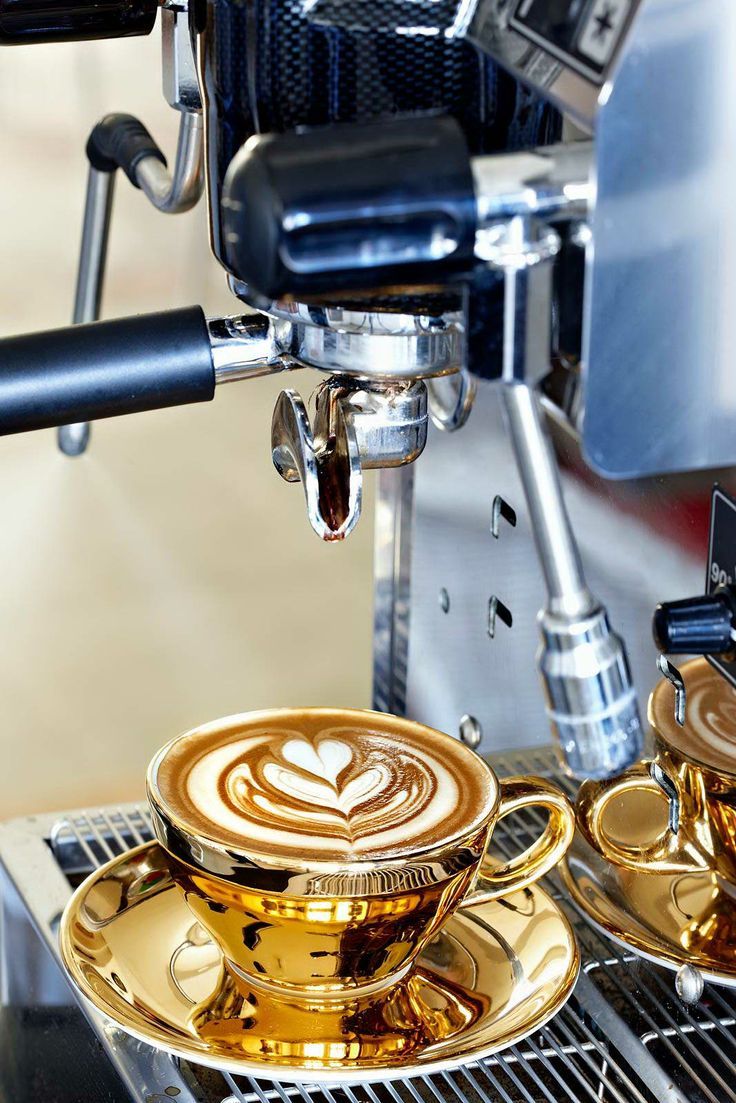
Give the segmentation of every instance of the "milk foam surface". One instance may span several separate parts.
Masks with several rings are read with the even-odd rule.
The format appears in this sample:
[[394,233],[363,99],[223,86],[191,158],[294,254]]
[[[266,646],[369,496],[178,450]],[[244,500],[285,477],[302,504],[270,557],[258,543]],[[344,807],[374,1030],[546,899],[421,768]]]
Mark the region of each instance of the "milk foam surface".
[[686,663],[680,668],[686,687],[686,718],[684,727],[679,727],[674,720],[673,688],[664,681],[655,689],[650,706],[650,720],[655,730],[660,732],[668,743],[695,761],[736,776],[736,690],[701,657]]
[[311,710],[284,710],[227,718],[191,732],[170,744],[156,763],[155,784],[165,805],[178,819],[214,841],[265,856],[311,855],[324,861],[336,861],[396,856],[437,846],[483,823],[494,805],[498,791],[494,778],[484,763],[455,740],[411,722],[372,713],[319,709]]

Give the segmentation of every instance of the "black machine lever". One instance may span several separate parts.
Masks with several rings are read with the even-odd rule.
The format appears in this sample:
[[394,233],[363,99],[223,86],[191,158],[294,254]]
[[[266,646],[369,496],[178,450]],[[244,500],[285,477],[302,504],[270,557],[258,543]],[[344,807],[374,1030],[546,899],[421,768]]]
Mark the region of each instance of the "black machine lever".
[[4,435],[213,399],[216,379],[210,334],[203,311],[198,306],[6,338],[0,341],[0,433]]

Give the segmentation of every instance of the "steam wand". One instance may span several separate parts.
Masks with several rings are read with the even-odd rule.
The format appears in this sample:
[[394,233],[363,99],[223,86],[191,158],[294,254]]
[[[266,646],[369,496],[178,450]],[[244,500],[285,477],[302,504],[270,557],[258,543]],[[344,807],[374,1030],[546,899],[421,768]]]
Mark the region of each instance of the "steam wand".
[[[132,115],[112,114],[102,119],[92,130],[86,148],[89,167],[78,272],[72,321],[74,326],[99,320],[106,265],[116,174],[121,168],[135,188],[140,189],[157,209],[165,213],[180,213],[189,210],[198,202],[203,190],[203,128],[202,105],[197,74],[195,37],[192,31],[187,0],[177,0],[176,6],[162,5],[163,93],[171,106],[181,114],[174,172],[169,172],[164,155],[144,125]],[[90,438],[90,423],[83,421],[60,426],[58,433],[58,446],[65,455],[76,456],[85,452]]]
[[[478,235],[475,254],[504,273],[503,344],[500,380],[507,425],[524,493],[548,598],[538,617],[541,640],[536,660],[545,692],[548,719],[559,744],[567,771],[573,776],[602,778],[619,772],[641,756],[643,737],[636,696],[623,641],[611,628],[605,607],[591,592],[585,580],[581,558],[566,509],[556,459],[545,425],[535,386],[549,370],[550,326],[552,315],[551,262],[561,244],[555,230],[527,215],[518,214]],[[472,354],[467,368],[485,375],[484,364],[474,363]]]

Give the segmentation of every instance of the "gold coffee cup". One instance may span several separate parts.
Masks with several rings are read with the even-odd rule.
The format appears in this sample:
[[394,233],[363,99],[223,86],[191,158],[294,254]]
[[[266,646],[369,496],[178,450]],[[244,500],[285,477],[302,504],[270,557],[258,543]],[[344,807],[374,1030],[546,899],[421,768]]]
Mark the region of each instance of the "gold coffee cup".
[[[648,717],[654,735],[655,757],[640,762],[612,781],[585,782],[579,792],[577,803],[578,826],[587,840],[609,860],[628,869],[664,874],[707,869],[736,884],[736,691],[703,658],[687,661],[681,668],[686,694],[686,718],[682,727],[675,721],[672,684],[661,680],[649,698]],[[661,815],[653,833],[651,824],[632,825],[626,813],[626,793],[644,789],[654,792],[662,799]],[[628,839],[616,838],[605,828],[607,818],[626,827]]]
[[[249,983],[282,995],[323,998],[380,989],[400,979],[458,906],[479,903],[519,890],[540,878],[562,858],[572,838],[575,814],[563,793],[544,779],[520,777],[499,781],[488,765],[460,742],[415,722],[368,711],[317,708],[268,710],[218,720],[175,739],[158,753],[148,769],[147,788],[156,836],[171,857],[171,872],[195,917],[218,944],[231,971]],[[494,826],[500,818],[531,805],[549,811],[547,826],[529,848],[503,866],[480,872]]]

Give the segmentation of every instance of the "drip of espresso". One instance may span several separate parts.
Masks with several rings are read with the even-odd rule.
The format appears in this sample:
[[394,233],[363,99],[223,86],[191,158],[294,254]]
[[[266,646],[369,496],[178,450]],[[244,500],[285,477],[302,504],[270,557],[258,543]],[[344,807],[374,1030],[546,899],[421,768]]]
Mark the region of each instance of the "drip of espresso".
[[306,854],[326,862],[383,858],[432,849],[482,825],[496,800],[497,790],[493,776],[483,762],[455,740],[409,721],[376,714],[324,709],[261,712],[219,721],[174,740],[159,761],[155,778],[160,795],[175,816],[195,830],[224,845],[271,858]]

